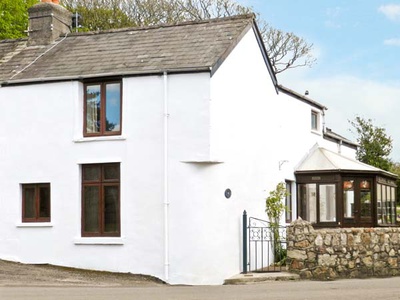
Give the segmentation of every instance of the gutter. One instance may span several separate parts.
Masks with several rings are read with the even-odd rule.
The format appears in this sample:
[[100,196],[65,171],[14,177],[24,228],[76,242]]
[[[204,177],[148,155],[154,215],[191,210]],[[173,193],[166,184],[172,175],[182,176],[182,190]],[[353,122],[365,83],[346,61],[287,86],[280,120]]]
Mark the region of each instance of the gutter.
[[143,71],[139,71],[131,72],[133,71],[119,72],[115,72],[101,73],[80,75],[64,76],[52,77],[32,78],[26,79],[6,80],[0,81],[0,86],[14,85],[18,85],[34,83],[57,82],[63,81],[80,80],[84,80],[96,78],[130,76],[142,76],[149,75],[147,76],[156,75],[162,75],[166,72],[170,74],[185,73],[211,72],[211,67],[191,67],[189,68],[184,68],[163,70]]
[[282,85],[278,85],[278,90],[301,101],[306,103],[312,106],[321,110],[327,110],[329,109],[325,106],[317,102],[306,96],[294,91]]
[[[313,170],[295,171],[294,174],[297,175],[304,175],[321,174],[344,173],[358,174],[379,175],[385,176],[394,179],[394,180],[398,178],[399,176],[393,173],[383,170],[379,169],[375,170],[367,170],[347,169],[326,169],[324,170]],[[302,183],[304,182],[299,182]]]

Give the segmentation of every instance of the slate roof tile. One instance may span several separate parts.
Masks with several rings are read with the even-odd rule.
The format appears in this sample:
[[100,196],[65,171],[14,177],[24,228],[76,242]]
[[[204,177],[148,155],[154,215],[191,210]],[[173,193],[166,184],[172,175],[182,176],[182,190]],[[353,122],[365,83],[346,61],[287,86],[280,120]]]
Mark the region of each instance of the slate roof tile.
[[102,32],[70,34],[66,37],[60,37],[54,44],[43,47],[28,47],[25,40],[10,40],[0,41],[0,82],[27,81],[41,79],[55,80],[65,78],[89,77],[93,75],[108,74],[131,74],[154,73],[166,70],[183,71],[189,69],[210,69],[215,68],[218,61],[222,59],[224,54],[232,48],[246,31],[253,25],[254,15],[243,15],[233,17],[209,20],[143,28],[132,28]]

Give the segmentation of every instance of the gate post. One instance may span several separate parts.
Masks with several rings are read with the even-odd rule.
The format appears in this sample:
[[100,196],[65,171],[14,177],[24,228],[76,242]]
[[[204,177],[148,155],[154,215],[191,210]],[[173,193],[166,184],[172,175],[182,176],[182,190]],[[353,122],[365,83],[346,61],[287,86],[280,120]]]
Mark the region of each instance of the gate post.
[[243,219],[242,223],[243,227],[242,226],[243,234],[243,239],[242,243],[243,251],[243,273],[246,274],[247,272],[247,214],[246,210],[244,210],[243,215]]

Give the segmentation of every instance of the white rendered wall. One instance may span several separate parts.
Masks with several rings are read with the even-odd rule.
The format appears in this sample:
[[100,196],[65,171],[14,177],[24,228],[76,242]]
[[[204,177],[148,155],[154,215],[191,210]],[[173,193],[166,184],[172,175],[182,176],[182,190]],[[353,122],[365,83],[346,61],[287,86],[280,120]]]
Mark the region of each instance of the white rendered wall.
[[356,149],[353,148],[345,145],[345,144],[340,145],[340,143],[339,142],[335,142],[328,140],[324,139],[324,141],[319,145],[321,146],[335,152],[347,157],[354,159],[356,159]]
[[[286,179],[295,181],[294,173],[297,166],[307,155],[314,145],[318,144],[320,146],[341,154],[355,159],[355,150],[344,145],[339,148],[337,143],[324,139],[322,134],[324,125],[323,113],[328,114],[329,110],[324,112],[308,104],[281,92],[279,95],[279,103],[275,109],[284,113],[276,116],[276,123],[280,122],[281,138],[279,143],[280,147],[280,160],[284,162],[281,167],[281,171]],[[311,110],[319,112],[320,116],[319,123],[319,130],[315,131],[311,129]],[[293,205],[292,214],[293,221],[297,215],[296,189],[292,187],[292,203]]]
[[[0,88],[0,115],[3,127],[0,140],[1,157],[0,192],[1,205],[5,208],[1,214],[2,225],[0,231],[0,257],[28,263],[45,263],[95,269],[150,274],[159,277],[163,277],[163,245],[162,204],[162,120],[163,116],[162,109],[163,82],[161,77],[148,77],[144,78],[125,79],[123,83],[123,132],[122,139],[107,138],[103,140],[89,139],[79,139],[82,135],[82,84],[76,82],[47,84]],[[81,200],[80,163],[103,163],[105,162],[121,162],[121,238],[80,238],[81,222]],[[50,182],[51,186],[51,224],[47,227],[32,227],[28,224],[21,224],[21,196],[20,183]],[[90,245],[95,241],[99,245]]]
[[[162,76],[150,76],[123,79],[123,125],[121,137],[98,138],[82,138],[82,104],[83,85],[77,82],[34,85],[0,88],[0,117],[2,121],[2,129],[0,133],[0,202],[2,206],[0,234],[0,258],[30,263],[49,263],[83,268],[149,274],[164,279],[164,268],[163,145],[163,118],[164,82]],[[121,162],[121,238],[81,238],[81,190],[80,165],[84,163]],[[183,157],[192,154],[201,156],[208,151],[209,140],[208,99],[203,114],[203,100],[209,98],[209,74],[194,74],[185,76],[168,76],[169,85],[182,91],[185,97],[175,99],[180,116],[186,115],[185,106],[192,107],[196,114],[192,114],[183,127],[173,129],[175,133],[169,142],[175,143]],[[51,186],[51,223],[44,226],[21,223],[21,184],[49,182]],[[182,142],[174,140],[174,136],[186,135],[192,137]]]
[[[165,280],[165,250],[169,252],[169,282],[191,284],[221,284],[225,278],[241,272],[241,217],[244,209],[250,216],[265,218],[265,198],[277,183],[286,179],[294,180],[293,168],[315,143],[323,137],[310,132],[310,107],[281,93],[277,95],[265,65],[252,30],[250,30],[211,78],[209,73],[167,75],[168,116],[168,157],[169,245],[167,250],[164,238],[164,91],[164,76],[131,77],[123,80],[122,136],[114,138],[82,138],[83,102],[83,84],[76,82],[41,84],[0,88],[0,117],[2,124],[0,131],[0,220],[0,258],[29,263],[44,263],[101,270],[149,274]],[[86,163],[121,162],[121,238],[81,238],[81,188],[80,165]],[[49,182],[51,186],[51,223],[37,227],[21,224],[21,184]],[[232,191],[232,198],[226,199],[223,192],[229,187]],[[279,170],[279,161],[288,160]]]
[[[179,144],[171,143],[171,153],[177,154],[177,159],[171,159],[170,214],[170,259],[171,283],[221,284],[224,279],[241,272],[241,222],[242,212],[246,209],[249,215],[265,218],[265,198],[268,191],[282,179],[279,175],[274,150],[271,150],[269,137],[274,134],[269,128],[270,124],[266,115],[273,113],[269,111],[270,101],[278,97],[266,68],[253,32],[249,31],[213,76],[211,80],[211,95],[205,95],[204,103],[209,103],[211,116],[210,131],[210,154],[208,159],[201,161],[194,157],[188,157],[177,148]],[[190,135],[172,136],[175,128],[186,126],[189,115],[183,115],[175,120],[173,112],[180,103],[173,100],[181,98],[182,90],[176,89],[179,94],[170,97],[171,112],[170,119],[171,139],[190,140]],[[226,199],[223,192],[228,188],[232,190],[232,198]],[[191,114],[202,114],[206,111],[192,111]]]

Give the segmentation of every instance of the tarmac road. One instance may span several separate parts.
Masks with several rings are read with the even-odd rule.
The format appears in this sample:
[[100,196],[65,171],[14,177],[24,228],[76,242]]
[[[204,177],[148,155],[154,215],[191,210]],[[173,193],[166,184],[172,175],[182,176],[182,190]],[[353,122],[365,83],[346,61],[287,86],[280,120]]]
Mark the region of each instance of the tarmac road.
[[0,260],[0,300],[73,300],[77,299],[92,300],[133,300],[137,299],[144,300],[208,300],[237,300],[277,299],[288,300],[327,300],[331,299],[340,300],[370,300],[390,300],[395,299],[400,300],[400,277],[396,277],[381,279],[366,279],[340,280],[327,282],[315,281],[269,281],[262,283],[247,285],[210,286],[169,286],[154,278],[146,276],[75,269],[46,265],[34,265],[14,263]]
[[0,300],[6,300],[51,300],[73,300],[77,299],[92,300],[130,300],[134,299],[147,300],[196,300],[204,299],[227,300],[255,300],[259,299],[310,300],[318,299],[352,300],[361,299],[365,300],[374,299],[385,300],[400,299],[400,277],[379,279],[363,279],[341,280],[327,282],[313,281],[276,281],[250,285],[230,286],[169,286],[165,285],[136,287],[104,287],[92,286],[74,287],[70,286],[64,287],[40,287],[36,286],[24,287],[13,286],[9,287],[0,287]]

